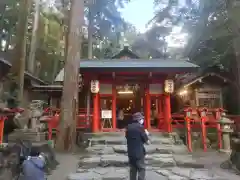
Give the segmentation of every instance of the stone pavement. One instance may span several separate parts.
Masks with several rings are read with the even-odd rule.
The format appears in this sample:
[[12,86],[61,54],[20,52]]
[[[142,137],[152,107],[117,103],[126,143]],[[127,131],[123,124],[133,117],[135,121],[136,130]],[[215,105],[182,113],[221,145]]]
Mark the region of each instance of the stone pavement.
[[[229,180],[227,179],[235,180],[239,180],[240,177],[229,172],[221,173],[222,171],[217,168],[216,170],[205,164],[212,164],[208,157],[208,162],[202,158],[196,158],[191,154],[188,153],[186,147],[182,144],[173,140],[173,138],[165,137],[162,135],[152,135],[151,139],[153,144],[146,146],[147,156],[146,154],[147,180]],[[78,170],[68,175],[68,180],[128,180],[128,159],[126,155],[127,150],[126,147],[126,141],[123,134],[120,134],[114,137],[105,135],[101,137],[96,137],[89,139],[89,146],[86,150],[88,155],[84,155],[80,157]]]
[[76,171],[78,166],[79,159],[79,155],[71,154],[61,154],[57,153],[56,156],[56,158],[59,162],[60,163],[56,170],[53,171],[51,175],[48,176],[47,180],[66,180],[67,176],[72,172]]

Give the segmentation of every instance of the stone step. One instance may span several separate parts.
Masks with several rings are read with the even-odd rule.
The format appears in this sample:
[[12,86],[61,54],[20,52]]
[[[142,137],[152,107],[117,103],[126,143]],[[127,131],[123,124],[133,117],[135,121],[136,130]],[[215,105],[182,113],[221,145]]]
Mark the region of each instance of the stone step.
[[[93,137],[88,139],[89,145],[90,146],[101,144],[110,145],[122,145],[126,144],[126,140],[125,136],[120,136],[112,137],[106,136],[103,136],[99,137]],[[173,139],[168,137],[152,136],[149,137],[151,144],[173,144],[175,143]]]
[[[156,154],[151,154],[146,156],[146,165],[159,167],[160,168],[166,168],[180,166],[178,167],[197,168],[204,168],[204,164],[197,161],[190,155],[182,155],[162,154],[158,154],[154,153]],[[105,155],[97,156],[97,155],[89,157],[85,157],[81,158],[79,164],[79,168],[84,169],[94,168],[101,167],[126,167],[128,164],[128,159],[127,155],[121,154],[107,154],[109,155]]]
[[[68,174],[67,180],[127,180],[129,179],[128,170],[129,169],[123,168],[121,169],[112,169],[114,170],[107,169],[107,172],[105,169],[105,171],[101,169],[88,170],[84,172],[73,173],[69,175]],[[156,172],[152,171],[147,171],[146,174],[146,179],[159,180],[169,180],[166,178],[162,175]]]
[[[145,146],[146,152],[146,154],[158,153],[161,154],[186,154],[188,152],[186,146],[182,145],[158,145],[150,144],[152,145],[147,145]],[[113,145],[114,152],[119,153],[123,153],[123,154],[127,153],[127,146],[125,145],[115,145],[114,147]]]
[[[161,169],[154,167],[147,167],[146,172],[146,179],[148,180],[152,179],[153,180],[224,180],[228,179],[225,177],[221,177],[211,172],[211,171],[207,169],[203,169],[183,168],[175,167],[167,169]],[[114,168],[116,167],[105,168],[97,167],[99,168],[91,169],[78,169],[76,173],[73,173],[69,175],[67,179],[70,180],[125,180],[129,179],[129,169],[128,167]]]
[[[186,146],[182,145],[158,145],[150,144],[152,145],[147,145],[145,146],[146,152],[146,154],[156,153],[163,154],[187,154],[188,152]],[[86,148],[86,152],[93,154],[100,154],[98,155],[107,154],[115,154],[113,153],[122,154],[127,154],[127,146],[125,145],[96,145]]]

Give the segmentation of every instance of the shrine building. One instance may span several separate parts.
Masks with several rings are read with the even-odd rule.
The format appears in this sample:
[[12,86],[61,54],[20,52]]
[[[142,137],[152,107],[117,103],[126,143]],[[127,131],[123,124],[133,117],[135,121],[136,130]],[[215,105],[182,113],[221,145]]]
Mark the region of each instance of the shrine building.
[[[79,115],[82,115],[78,123],[81,128],[90,128],[92,132],[107,131],[117,131],[119,128],[120,121],[130,121],[133,109],[140,111],[144,114],[145,118],[144,124],[146,129],[159,131],[171,132],[171,94],[174,90],[174,80],[176,75],[190,72],[194,72],[198,69],[197,65],[191,63],[186,60],[164,59],[141,59],[126,46],[123,50],[111,59],[103,59],[81,60],[80,67],[81,79],[79,97]],[[55,106],[59,108],[60,104],[64,72],[63,68],[55,79],[55,84],[51,85],[37,85],[33,87],[33,91],[41,91],[49,94],[51,106]],[[81,126],[81,121],[86,122],[85,126]]]

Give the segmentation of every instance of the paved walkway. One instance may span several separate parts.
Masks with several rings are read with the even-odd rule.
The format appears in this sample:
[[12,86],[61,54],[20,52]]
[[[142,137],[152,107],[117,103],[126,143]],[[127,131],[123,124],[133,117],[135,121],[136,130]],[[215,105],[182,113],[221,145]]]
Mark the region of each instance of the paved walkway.
[[[158,136],[156,137],[152,137],[152,145],[146,146],[147,154],[146,158],[147,170],[147,176],[146,180],[239,180],[240,176],[228,171],[220,169],[220,164],[228,157],[215,152],[189,154],[185,146],[181,144],[174,144],[172,139],[164,137]],[[88,152],[83,155],[58,155],[57,157],[60,162],[60,166],[53,173],[49,178],[49,180],[63,180],[67,177],[68,180],[129,180],[128,173],[128,159],[126,155],[126,142],[123,135],[118,137],[100,137],[92,139],[90,145],[86,150]]]
[[48,180],[65,180],[67,179],[67,175],[71,173],[71,172],[75,172],[77,170],[79,159],[79,155],[69,154],[56,154],[56,157],[60,164],[57,168],[57,169],[52,172],[52,173],[48,178]]

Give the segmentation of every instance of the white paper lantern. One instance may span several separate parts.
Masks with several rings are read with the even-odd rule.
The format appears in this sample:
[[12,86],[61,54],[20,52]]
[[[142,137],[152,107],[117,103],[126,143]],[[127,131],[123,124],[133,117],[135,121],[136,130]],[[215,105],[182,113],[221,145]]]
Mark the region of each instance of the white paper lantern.
[[99,85],[99,81],[97,80],[92,80],[91,83],[91,92],[94,93],[98,93],[100,89]]
[[174,91],[174,81],[170,79],[166,80],[165,79],[164,87],[164,91],[167,93],[173,93]]

